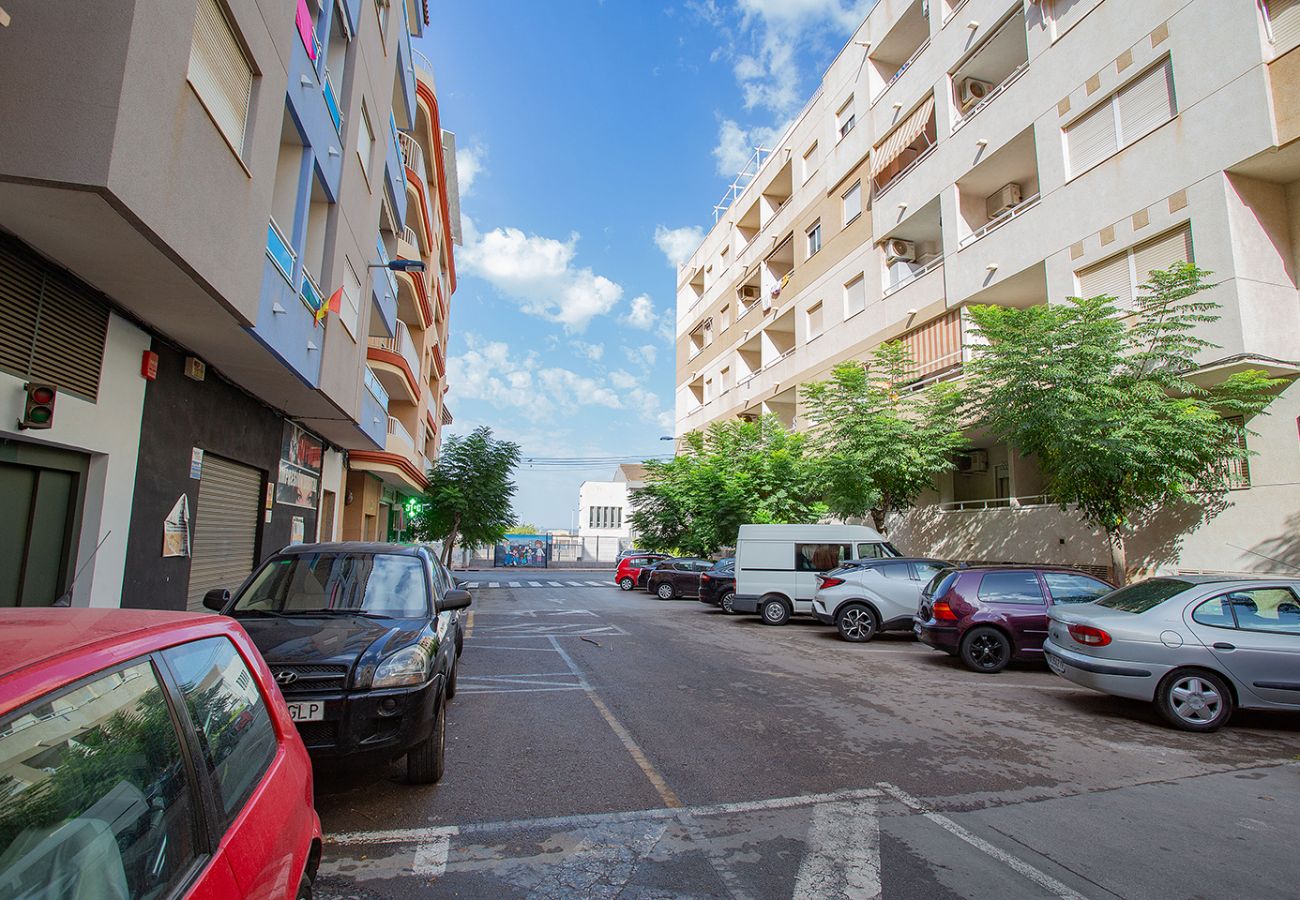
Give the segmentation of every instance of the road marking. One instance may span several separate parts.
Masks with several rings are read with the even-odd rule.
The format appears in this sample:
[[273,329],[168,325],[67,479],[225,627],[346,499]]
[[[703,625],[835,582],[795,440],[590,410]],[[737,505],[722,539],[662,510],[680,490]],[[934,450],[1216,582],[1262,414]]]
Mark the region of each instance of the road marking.
[[479,582],[467,582],[465,587],[472,589],[479,587]]
[[499,583],[497,582],[490,582],[487,587],[493,588],[497,588],[499,587]]
[[534,647],[510,646],[475,644],[475,651],[488,650],[500,650],[530,652],[537,652],[554,653],[555,651],[549,647]]
[[550,635],[549,640],[602,716],[606,721],[655,789],[668,808],[681,808],[683,804],[650,762],[643,751],[632,736],[602,701],[570,656],[560,646],[558,640]]
[[879,824],[874,798],[865,798],[859,801],[821,804],[814,807],[811,824],[805,840],[806,851],[797,874],[791,897],[797,900],[830,897],[877,898],[881,896],[880,850]]
[[465,634],[465,639],[469,638],[473,630],[475,618],[475,611],[471,609],[468,613],[467,618]]
[[412,870],[415,875],[430,878],[441,877],[445,872],[450,846],[450,835],[439,835],[432,841],[417,847]]
[[552,587],[563,587],[562,583],[557,581],[550,581],[546,583]]
[[546,598],[548,603],[549,602],[560,604],[565,602],[563,599],[557,598]]
[[587,581],[586,584],[590,586],[601,587],[605,586],[605,582],[595,581]]
[[921,801],[892,784],[878,783],[879,788],[925,818],[941,827],[961,840],[992,857],[1063,900],[1084,900],[1083,896],[1063,883],[1026,862],[975,835],[951,819],[931,809]]
[[476,688],[466,687],[457,693],[476,694],[493,694],[516,693],[547,692],[581,691],[582,687],[575,685],[532,688]]
[[529,581],[528,584],[531,587],[541,587],[543,583],[535,581]]
[[582,582],[576,581],[570,581],[566,583],[571,586],[575,586],[580,587],[584,586]]
[[822,793],[686,807],[658,808],[620,812],[598,813],[414,828],[351,832],[324,835],[324,842],[339,846],[369,844],[431,844],[440,836],[474,835],[513,831],[558,830],[643,821],[680,820],[687,816],[702,817],[742,814],[775,810],[793,809],[831,803],[851,802],[880,797],[883,792],[878,788],[856,788]]
[[509,582],[509,587],[513,588],[517,588],[521,587],[521,582],[516,581]]

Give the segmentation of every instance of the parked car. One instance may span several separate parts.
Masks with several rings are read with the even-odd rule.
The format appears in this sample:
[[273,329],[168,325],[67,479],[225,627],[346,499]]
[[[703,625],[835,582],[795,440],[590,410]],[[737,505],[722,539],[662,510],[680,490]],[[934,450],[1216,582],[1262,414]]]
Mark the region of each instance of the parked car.
[[267,661],[289,703],[290,712],[313,759],[321,763],[383,766],[405,755],[409,781],[417,783],[436,783],[443,775],[447,702],[456,692],[456,630],[451,613],[470,606],[470,594],[457,588],[426,547],[377,543],[345,542],[291,545],[267,559],[233,598],[223,589],[210,591],[204,602],[241,622]]
[[310,897],[321,848],[321,826],[314,808],[311,762],[267,666],[238,622],[206,614],[114,609],[8,609],[0,611],[0,780],[5,796],[0,808],[0,897],[142,898]]
[[979,673],[997,673],[1013,660],[1040,661],[1043,657],[1043,645],[1048,629],[1048,611],[1053,605],[1087,603],[1112,591],[1114,586],[1094,577],[1072,569],[1026,566],[989,566],[963,569],[946,569],[935,575],[923,592],[914,625],[918,638],[927,645],[959,657],[968,668]]
[[714,565],[711,560],[696,558],[679,558],[663,562],[655,566],[649,577],[646,589],[661,600],[669,600],[679,598],[696,598],[700,594],[700,576]]
[[1100,692],[1154,703],[1164,718],[1179,729],[1209,733],[1224,725],[1237,707],[1300,711],[1300,578],[1245,579],[1216,576],[1158,577],[1122,588],[1090,604],[1052,609],[1045,651],[1050,668],[1068,680]]
[[739,529],[736,558],[736,595],[733,605],[737,612],[760,613],[764,624],[783,625],[795,614],[812,615],[812,602],[819,585],[818,576],[838,567],[847,560],[896,557],[902,555],[874,529],[864,526],[842,525],[742,525]]
[[728,557],[717,561],[712,567],[700,575],[698,599],[704,603],[717,606],[726,614],[734,614],[735,584],[735,557]]
[[638,589],[648,589],[648,584],[650,576],[658,566],[675,560],[675,557],[667,556],[661,559],[654,560],[641,567],[637,573],[636,584],[633,586]]
[[614,579],[615,583],[624,591],[630,591],[637,587],[641,570],[667,558],[667,554],[651,553],[636,553],[638,554],[622,557],[618,562]]
[[922,590],[939,571],[952,567],[953,563],[929,558],[899,558],[851,561],[819,578],[820,585],[813,599],[812,614],[824,624],[836,626],[841,639],[852,642],[866,642],[882,631],[912,632]]

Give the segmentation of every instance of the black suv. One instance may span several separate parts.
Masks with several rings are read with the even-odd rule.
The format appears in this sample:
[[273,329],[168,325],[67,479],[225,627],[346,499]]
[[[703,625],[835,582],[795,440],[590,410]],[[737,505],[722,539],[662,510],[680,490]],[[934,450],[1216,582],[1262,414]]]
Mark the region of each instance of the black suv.
[[719,560],[707,571],[700,576],[699,597],[700,602],[717,606],[727,615],[735,614],[734,604],[735,592],[735,560],[732,556]]
[[283,693],[302,738],[315,762],[384,765],[406,755],[408,779],[417,783],[434,783],[443,775],[447,703],[456,690],[457,643],[460,637],[457,611],[468,607],[472,599],[425,547],[375,543],[347,542],[293,545],[278,552],[257,569],[233,598],[225,588],[208,592],[204,605],[237,619],[259,648]]

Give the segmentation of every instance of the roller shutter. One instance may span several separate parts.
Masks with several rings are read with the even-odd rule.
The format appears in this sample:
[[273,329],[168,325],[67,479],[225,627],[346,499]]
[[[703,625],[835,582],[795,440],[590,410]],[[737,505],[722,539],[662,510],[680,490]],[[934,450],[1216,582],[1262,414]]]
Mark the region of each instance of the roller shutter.
[[1118,102],[1122,135],[1121,144],[1126,146],[1136,141],[1173,117],[1176,113],[1171,62],[1167,59],[1139,77],[1118,93]]
[[256,560],[256,542],[264,475],[258,470],[205,453],[194,519],[191,568],[187,605],[188,610],[202,610],[203,595],[210,589],[224,587],[234,591],[251,572]]
[[210,115],[238,153],[242,154],[253,80],[253,73],[225,14],[216,0],[198,0],[188,72],[188,79]]
[[1078,272],[1078,296],[1085,298],[1104,296],[1116,297],[1117,305],[1123,308],[1131,307],[1134,298],[1128,253],[1122,253],[1107,260]]
[[1139,245],[1134,249],[1135,269],[1136,278],[1139,285],[1146,282],[1151,271],[1167,269],[1175,263],[1193,263],[1192,243],[1190,226],[1184,225],[1172,231]]
[[1266,0],[1265,5],[1267,9],[1272,37],[1276,53],[1280,54],[1300,43],[1300,0]]
[[1112,98],[1107,100],[1069,126],[1065,131],[1070,170],[1072,176],[1085,172],[1118,150],[1118,139]]

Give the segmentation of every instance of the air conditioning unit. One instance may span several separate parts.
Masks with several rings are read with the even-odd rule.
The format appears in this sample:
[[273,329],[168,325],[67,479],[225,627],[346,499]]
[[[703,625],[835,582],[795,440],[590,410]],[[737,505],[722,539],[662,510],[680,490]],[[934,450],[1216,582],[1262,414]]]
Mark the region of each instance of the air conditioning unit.
[[914,242],[898,239],[891,239],[886,242],[885,248],[886,260],[886,265],[892,265],[897,262],[914,262],[916,258],[916,248]]
[[738,291],[738,297],[742,300],[750,302],[758,299],[760,292],[760,287],[752,285],[742,285]]
[[966,111],[975,106],[989,95],[994,87],[992,83],[978,79],[969,77],[961,80],[959,84],[959,103],[962,111]]
[[1013,182],[1004,186],[986,199],[986,209],[989,220],[994,219],[1009,212],[1021,203],[1022,197],[1022,192],[1019,184]]
[[979,449],[973,449],[957,455],[956,460],[956,466],[958,473],[966,475],[987,473],[988,469],[988,455],[987,450]]

